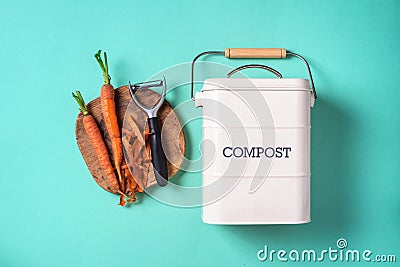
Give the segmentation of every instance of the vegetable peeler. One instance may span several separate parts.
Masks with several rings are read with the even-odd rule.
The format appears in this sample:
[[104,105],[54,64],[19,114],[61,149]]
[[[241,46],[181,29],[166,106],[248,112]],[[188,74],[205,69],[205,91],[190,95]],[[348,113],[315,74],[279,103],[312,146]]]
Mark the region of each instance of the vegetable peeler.
[[[165,154],[162,147],[161,138],[161,132],[159,127],[157,114],[159,109],[163,103],[165,98],[166,90],[166,81],[164,76],[163,80],[159,80],[137,83],[133,85],[129,82],[129,89],[131,97],[134,101],[143,111],[147,113],[148,117],[148,121],[150,140],[151,156],[156,180],[159,186],[166,186],[168,182],[168,172]],[[146,89],[163,86],[163,89],[160,98],[156,104],[152,107],[148,107],[142,104],[137,98],[135,93],[140,89]]]

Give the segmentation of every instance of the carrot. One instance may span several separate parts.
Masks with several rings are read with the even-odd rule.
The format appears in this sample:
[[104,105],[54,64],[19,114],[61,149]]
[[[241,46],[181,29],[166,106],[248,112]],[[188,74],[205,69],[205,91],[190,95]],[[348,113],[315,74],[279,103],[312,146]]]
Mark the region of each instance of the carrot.
[[106,178],[112,187],[112,191],[119,192],[119,185],[113,168],[109,157],[108,152],[100,131],[98,127],[96,122],[92,116],[88,111],[86,105],[82,96],[80,92],[76,90],[76,94],[72,93],[73,98],[75,99],[78,104],[80,109],[84,116],[82,121],[85,130],[94,149],[100,165],[106,175]]
[[100,96],[102,113],[106,128],[111,140],[114,167],[117,171],[120,191],[125,192],[125,183],[122,176],[121,171],[121,166],[123,157],[122,154],[122,145],[120,132],[118,124],[117,116],[114,99],[114,89],[110,82],[111,78],[108,71],[108,67],[107,56],[104,51],[104,64],[101,55],[101,50],[99,50],[94,56],[99,64],[104,76],[104,83],[101,88]]

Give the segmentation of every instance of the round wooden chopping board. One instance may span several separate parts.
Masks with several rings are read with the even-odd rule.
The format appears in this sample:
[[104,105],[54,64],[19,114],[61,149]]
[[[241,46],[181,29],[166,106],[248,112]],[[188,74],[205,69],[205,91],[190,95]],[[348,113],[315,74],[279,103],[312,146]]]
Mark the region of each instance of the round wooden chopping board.
[[[141,188],[146,188],[156,184],[153,168],[151,163],[151,159],[146,149],[145,145],[147,125],[147,114],[140,109],[131,99],[128,86],[123,86],[115,89],[115,100],[117,115],[122,137],[123,148],[125,165],[128,166],[132,175]],[[185,140],[182,127],[175,113],[169,103],[165,100],[158,113],[159,121],[162,132],[162,142],[164,151],[167,159],[168,175],[170,179],[179,169],[184,160],[185,146]],[[76,122],[76,139],[80,150],[87,166],[95,181],[104,189],[112,193],[118,193],[113,191],[111,186],[107,180],[104,172],[100,166],[97,157],[84,128],[82,122],[83,114],[79,112]],[[102,116],[100,100],[101,99],[97,98],[87,103],[88,110],[97,122],[108,150],[112,157],[111,142]],[[147,89],[143,89],[136,92],[138,99],[145,105],[151,107],[161,96],[154,91]]]

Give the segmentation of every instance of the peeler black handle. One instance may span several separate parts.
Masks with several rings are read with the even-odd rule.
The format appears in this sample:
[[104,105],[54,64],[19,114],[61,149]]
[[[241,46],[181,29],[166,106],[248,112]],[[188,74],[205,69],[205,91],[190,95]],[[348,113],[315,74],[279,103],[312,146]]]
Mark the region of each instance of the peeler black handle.
[[168,182],[168,172],[165,154],[162,147],[161,138],[161,132],[159,126],[157,117],[153,117],[148,119],[149,130],[150,134],[149,136],[151,152],[151,155],[155,176],[158,185],[162,186],[166,186]]

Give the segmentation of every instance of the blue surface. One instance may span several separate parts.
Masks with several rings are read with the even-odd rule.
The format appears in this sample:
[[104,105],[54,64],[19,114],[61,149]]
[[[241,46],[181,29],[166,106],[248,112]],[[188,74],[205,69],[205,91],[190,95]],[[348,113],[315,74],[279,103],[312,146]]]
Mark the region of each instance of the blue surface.
[[[1,137],[0,174],[0,266],[241,266],[282,265],[305,266],[300,262],[258,261],[257,252],[266,244],[273,249],[324,249],[335,244],[338,237],[346,238],[350,248],[369,249],[376,254],[394,254],[400,257],[399,135],[400,62],[396,53],[400,43],[400,1],[217,1],[96,1],[15,1],[3,0],[0,9],[0,72],[2,99],[0,106]],[[109,53],[114,86],[126,85],[127,80],[142,81],[164,68],[190,60],[201,51],[222,49],[226,47],[285,47],[306,56],[312,67],[319,98],[312,112],[312,222],[306,225],[280,226],[214,226],[203,224],[200,217],[201,209],[183,209],[170,207],[149,198],[131,208],[116,207],[117,198],[99,189],[89,174],[75,142],[74,127],[77,108],[70,95],[72,90],[81,89],[87,99],[97,98],[102,79],[92,54],[100,47]],[[306,77],[304,66],[295,61],[270,63],[289,77]],[[201,140],[201,128],[192,126],[187,133],[195,143]],[[306,265],[351,266],[355,264],[326,261]],[[170,102],[178,103],[189,98],[188,87]],[[183,178],[200,180],[200,175],[184,174]]]

